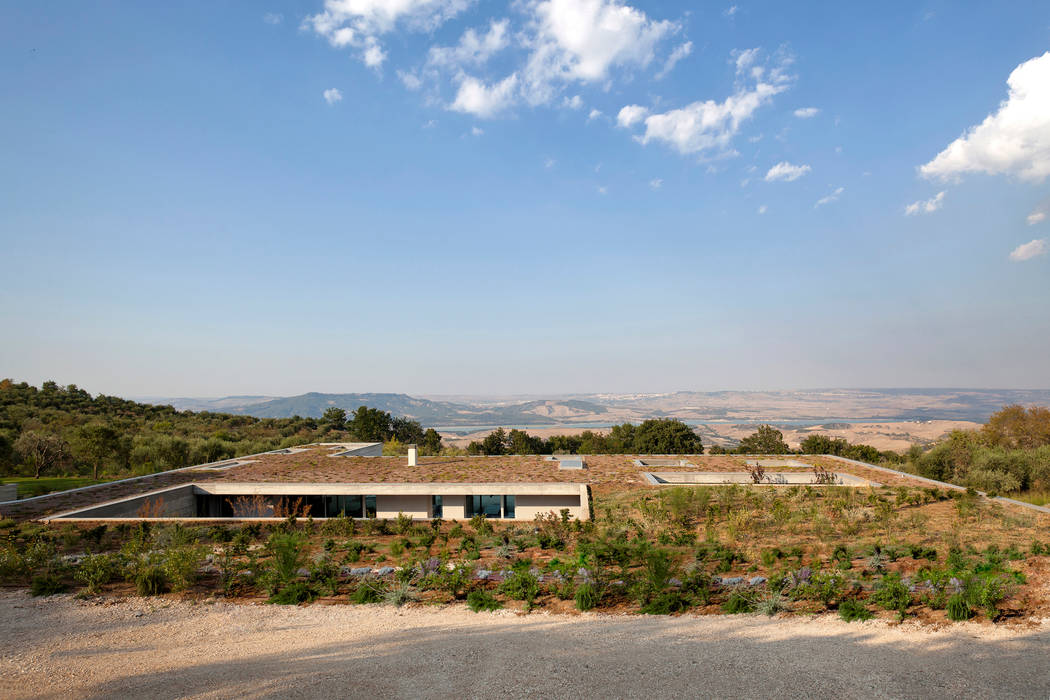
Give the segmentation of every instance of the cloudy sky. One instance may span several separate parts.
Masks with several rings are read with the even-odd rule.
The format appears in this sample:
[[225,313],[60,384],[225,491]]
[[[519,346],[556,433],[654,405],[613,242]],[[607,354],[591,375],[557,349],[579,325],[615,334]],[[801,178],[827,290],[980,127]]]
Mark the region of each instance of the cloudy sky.
[[2,246],[0,375],[36,383],[48,379],[121,395],[289,394],[310,391],[538,393],[847,387],[1050,387],[1050,5],[1044,2],[750,3],[590,0],[305,0],[257,3],[20,3],[7,6],[0,27],[0,154],[0,242]]

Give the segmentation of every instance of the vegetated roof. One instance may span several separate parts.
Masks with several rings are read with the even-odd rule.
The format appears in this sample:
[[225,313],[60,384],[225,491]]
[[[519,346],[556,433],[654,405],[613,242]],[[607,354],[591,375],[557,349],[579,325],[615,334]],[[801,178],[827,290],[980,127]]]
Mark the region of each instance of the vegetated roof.
[[[104,484],[94,488],[54,494],[30,501],[0,507],[0,514],[10,517],[31,518],[86,506],[184,483],[210,481],[255,482],[358,483],[400,482],[404,483],[447,482],[563,482],[586,483],[598,494],[635,489],[651,488],[634,462],[638,455],[586,455],[586,470],[560,470],[557,463],[539,455],[513,456],[419,457],[415,466],[408,466],[406,457],[336,457],[341,447],[327,444],[305,446],[289,453],[277,451],[224,461],[218,471],[211,465],[167,472],[140,479]],[[801,462],[823,465],[832,471],[848,473],[887,485],[928,486],[919,481],[820,457],[798,457]],[[746,457],[734,455],[692,455],[687,458],[689,465],[677,468],[682,471],[737,472],[745,470]],[[675,471],[674,467],[661,467],[661,471]],[[233,466],[224,466],[229,462],[238,462]]]

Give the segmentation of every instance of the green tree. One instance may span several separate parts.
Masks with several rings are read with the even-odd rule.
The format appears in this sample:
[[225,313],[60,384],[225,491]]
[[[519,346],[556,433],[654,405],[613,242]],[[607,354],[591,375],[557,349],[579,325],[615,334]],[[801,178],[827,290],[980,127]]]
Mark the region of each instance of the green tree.
[[348,429],[356,440],[367,442],[384,442],[392,436],[391,423],[392,419],[390,414],[379,409],[372,409],[363,405],[354,411],[353,417],[348,424]]
[[702,439],[685,423],[676,419],[651,419],[645,421],[637,427],[634,433],[633,446],[634,451],[640,454],[699,454],[703,452]]
[[502,426],[496,430],[490,433],[482,442],[482,447],[484,454],[491,455],[501,455],[506,454],[508,445],[508,437]]
[[507,439],[507,450],[509,454],[517,454],[521,455],[530,454],[539,454],[543,452],[545,446],[542,438],[531,436],[525,431],[513,429],[509,433]]
[[402,443],[419,445],[423,440],[425,434],[421,425],[418,421],[402,417],[393,417],[390,422],[390,426],[392,437]]
[[756,432],[744,438],[738,448],[738,452],[744,454],[787,454],[791,450],[784,441],[782,432],[769,425],[761,425]]
[[334,406],[330,406],[323,413],[321,420],[335,429],[342,430],[346,427],[347,415],[346,411],[342,408]]
[[430,455],[435,455],[440,454],[442,447],[442,440],[440,434],[432,428],[428,428],[425,432],[422,440],[420,444],[420,448],[423,454]]
[[816,434],[808,436],[801,441],[800,446],[800,451],[804,454],[815,454],[819,455],[826,454],[841,456],[848,446],[847,441],[841,438],[832,438],[825,435]]
[[71,462],[71,455],[68,443],[58,436],[39,433],[35,431],[23,431],[14,444],[14,448],[23,460],[34,468],[34,478],[39,478],[42,473],[67,465]]
[[97,480],[100,468],[104,467],[107,460],[117,456],[121,448],[121,436],[115,429],[108,425],[99,423],[93,423],[78,428],[75,434],[74,450],[78,457],[82,458],[92,466],[93,478]]

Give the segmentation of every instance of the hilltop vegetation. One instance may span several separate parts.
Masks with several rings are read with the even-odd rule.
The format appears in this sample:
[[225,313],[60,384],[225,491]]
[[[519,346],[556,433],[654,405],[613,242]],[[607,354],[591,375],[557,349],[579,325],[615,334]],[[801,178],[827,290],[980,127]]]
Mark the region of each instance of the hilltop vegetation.
[[33,476],[90,474],[94,479],[160,471],[319,441],[344,441],[351,440],[417,442],[435,451],[440,450],[440,439],[434,431],[424,431],[419,423],[362,406],[349,419],[342,409],[331,410],[320,419],[299,417],[275,419],[207,412],[179,411],[170,406],[150,405],[100,394],[95,396],[75,385],[62,386],[46,381],[40,388],[6,379],[0,381],[0,474]]

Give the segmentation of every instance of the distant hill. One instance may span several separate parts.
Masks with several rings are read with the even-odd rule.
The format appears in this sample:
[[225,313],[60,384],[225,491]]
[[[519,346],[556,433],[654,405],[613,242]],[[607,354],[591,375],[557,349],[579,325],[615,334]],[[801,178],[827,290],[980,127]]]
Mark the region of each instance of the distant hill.
[[174,398],[156,399],[156,402],[170,404],[179,409],[201,411],[216,411],[260,417],[283,418],[295,416],[320,417],[327,408],[335,406],[351,411],[362,405],[387,411],[393,415],[415,419],[425,425],[528,424],[553,425],[593,418],[604,414],[609,410],[598,404],[577,400],[555,401],[536,400],[508,406],[476,406],[418,398],[396,393],[364,393],[334,394],[312,392],[296,396],[259,400],[252,396],[239,401],[237,396],[214,399]]
[[352,411],[362,404],[419,421],[425,426],[571,426],[575,424],[636,422],[650,418],[673,417],[692,423],[717,422],[742,423],[804,421],[823,424],[847,421],[945,420],[983,422],[1005,404],[1050,405],[1050,390],[928,389],[819,389],[799,391],[746,392],[736,391],[645,394],[588,394],[569,397],[493,403],[490,397],[457,396],[455,401],[416,397],[398,393],[327,393],[313,392],[291,397],[239,396],[209,399],[191,398],[151,398],[154,403],[166,403],[185,410],[222,412],[272,418],[320,417],[326,408],[337,406]]

